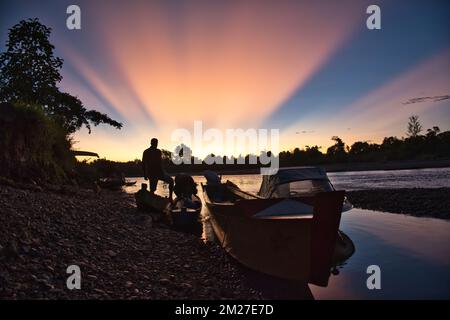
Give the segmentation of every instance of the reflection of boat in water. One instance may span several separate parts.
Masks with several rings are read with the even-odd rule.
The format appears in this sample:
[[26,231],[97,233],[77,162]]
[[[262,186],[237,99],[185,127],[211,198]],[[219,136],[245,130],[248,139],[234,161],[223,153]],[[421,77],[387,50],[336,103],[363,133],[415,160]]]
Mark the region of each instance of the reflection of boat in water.
[[239,189],[235,184],[228,181],[224,183],[207,176],[208,183],[202,187],[207,209],[209,212],[213,228],[223,248],[232,256],[251,269],[282,278],[303,281],[323,286],[327,285],[331,267],[349,258],[354,253],[354,245],[348,236],[338,230],[342,211],[348,210],[351,206],[345,199],[344,191],[335,191],[325,172],[319,168],[293,168],[289,169],[280,169],[276,175],[264,176],[258,196]]

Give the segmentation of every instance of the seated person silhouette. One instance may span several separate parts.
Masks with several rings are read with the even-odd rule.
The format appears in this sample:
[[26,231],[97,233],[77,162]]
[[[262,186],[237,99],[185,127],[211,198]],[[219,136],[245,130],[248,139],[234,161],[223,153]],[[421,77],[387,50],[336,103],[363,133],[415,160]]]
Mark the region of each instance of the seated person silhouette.
[[157,188],[157,184],[159,180],[163,181],[169,184],[169,199],[172,199],[173,190],[174,182],[170,175],[165,172],[162,166],[162,155],[161,150],[157,149],[158,144],[158,140],[154,137],[151,141],[151,146],[143,152],[143,156],[142,160],[145,180],[149,180],[150,190],[151,194],[155,192]]
[[177,174],[175,177],[175,181],[174,192],[177,197],[181,199],[186,198],[191,199],[193,195],[197,195],[197,184],[196,184],[191,176],[186,174]]
[[196,196],[197,194],[197,185],[191,176],[184,174],[179,174],[175,176],[175,181],[174,192],[177,198],[174,200],[174,204],[186,208],[197,209],[201,208],[201,203],[200,199]]

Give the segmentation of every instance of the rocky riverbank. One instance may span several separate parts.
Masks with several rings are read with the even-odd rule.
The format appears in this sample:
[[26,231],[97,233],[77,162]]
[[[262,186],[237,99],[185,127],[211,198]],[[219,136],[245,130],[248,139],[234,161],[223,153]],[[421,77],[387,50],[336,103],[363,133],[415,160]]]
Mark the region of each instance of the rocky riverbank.
[[450,188],[431,188],[427,189],[423,188],[415,188],[413,189],[381,189],[352,191],[347,193],[350,202],[356,207],[366,209],[395,213],[406,214],[421,217],[432,217],[444,219],[450,219]]
[[[154,223],[149,215],[138,213],[133,205],[132,196],[123,193],[103,191],[99,193],[89,190],[62,188],[17,188],[0,184],[0,299],[191,299],[262,299],[262,294],[245,285],[240,273],[221,248],[215,245],[205,244],[196,236],[175,232]],[[81,270],[81,290],[69,290],[66,286],[67,275],[66,270],[69,265],[78,265]]]

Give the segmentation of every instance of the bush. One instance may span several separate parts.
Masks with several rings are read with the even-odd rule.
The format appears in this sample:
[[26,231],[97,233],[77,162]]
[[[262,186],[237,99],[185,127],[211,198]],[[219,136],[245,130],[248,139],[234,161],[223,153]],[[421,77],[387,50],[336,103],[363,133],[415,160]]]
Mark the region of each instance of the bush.
[[62,182],[69,178],[76,160],[75,159],[70,149],[72,144],[67,131],[53,120],[44,114],[42,107],[38,106],[32,106],[19,103],[12,104],[3,102],[0,106],[0,148],[2,151],[0,154],[0,176],[3,176],[21,180],[28,180],[51,182]]

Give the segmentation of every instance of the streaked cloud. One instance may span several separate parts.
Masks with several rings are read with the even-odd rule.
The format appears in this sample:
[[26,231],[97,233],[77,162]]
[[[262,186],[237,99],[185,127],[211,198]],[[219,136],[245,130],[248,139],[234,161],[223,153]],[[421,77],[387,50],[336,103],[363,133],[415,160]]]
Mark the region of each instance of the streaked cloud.
[[408,104],[418,103],[427,102],[437,102],[450,99],[450,95],[439,95],[441,96],[424,97],[420,97],[412,98],[403,103],[403,104],[407,105]]

